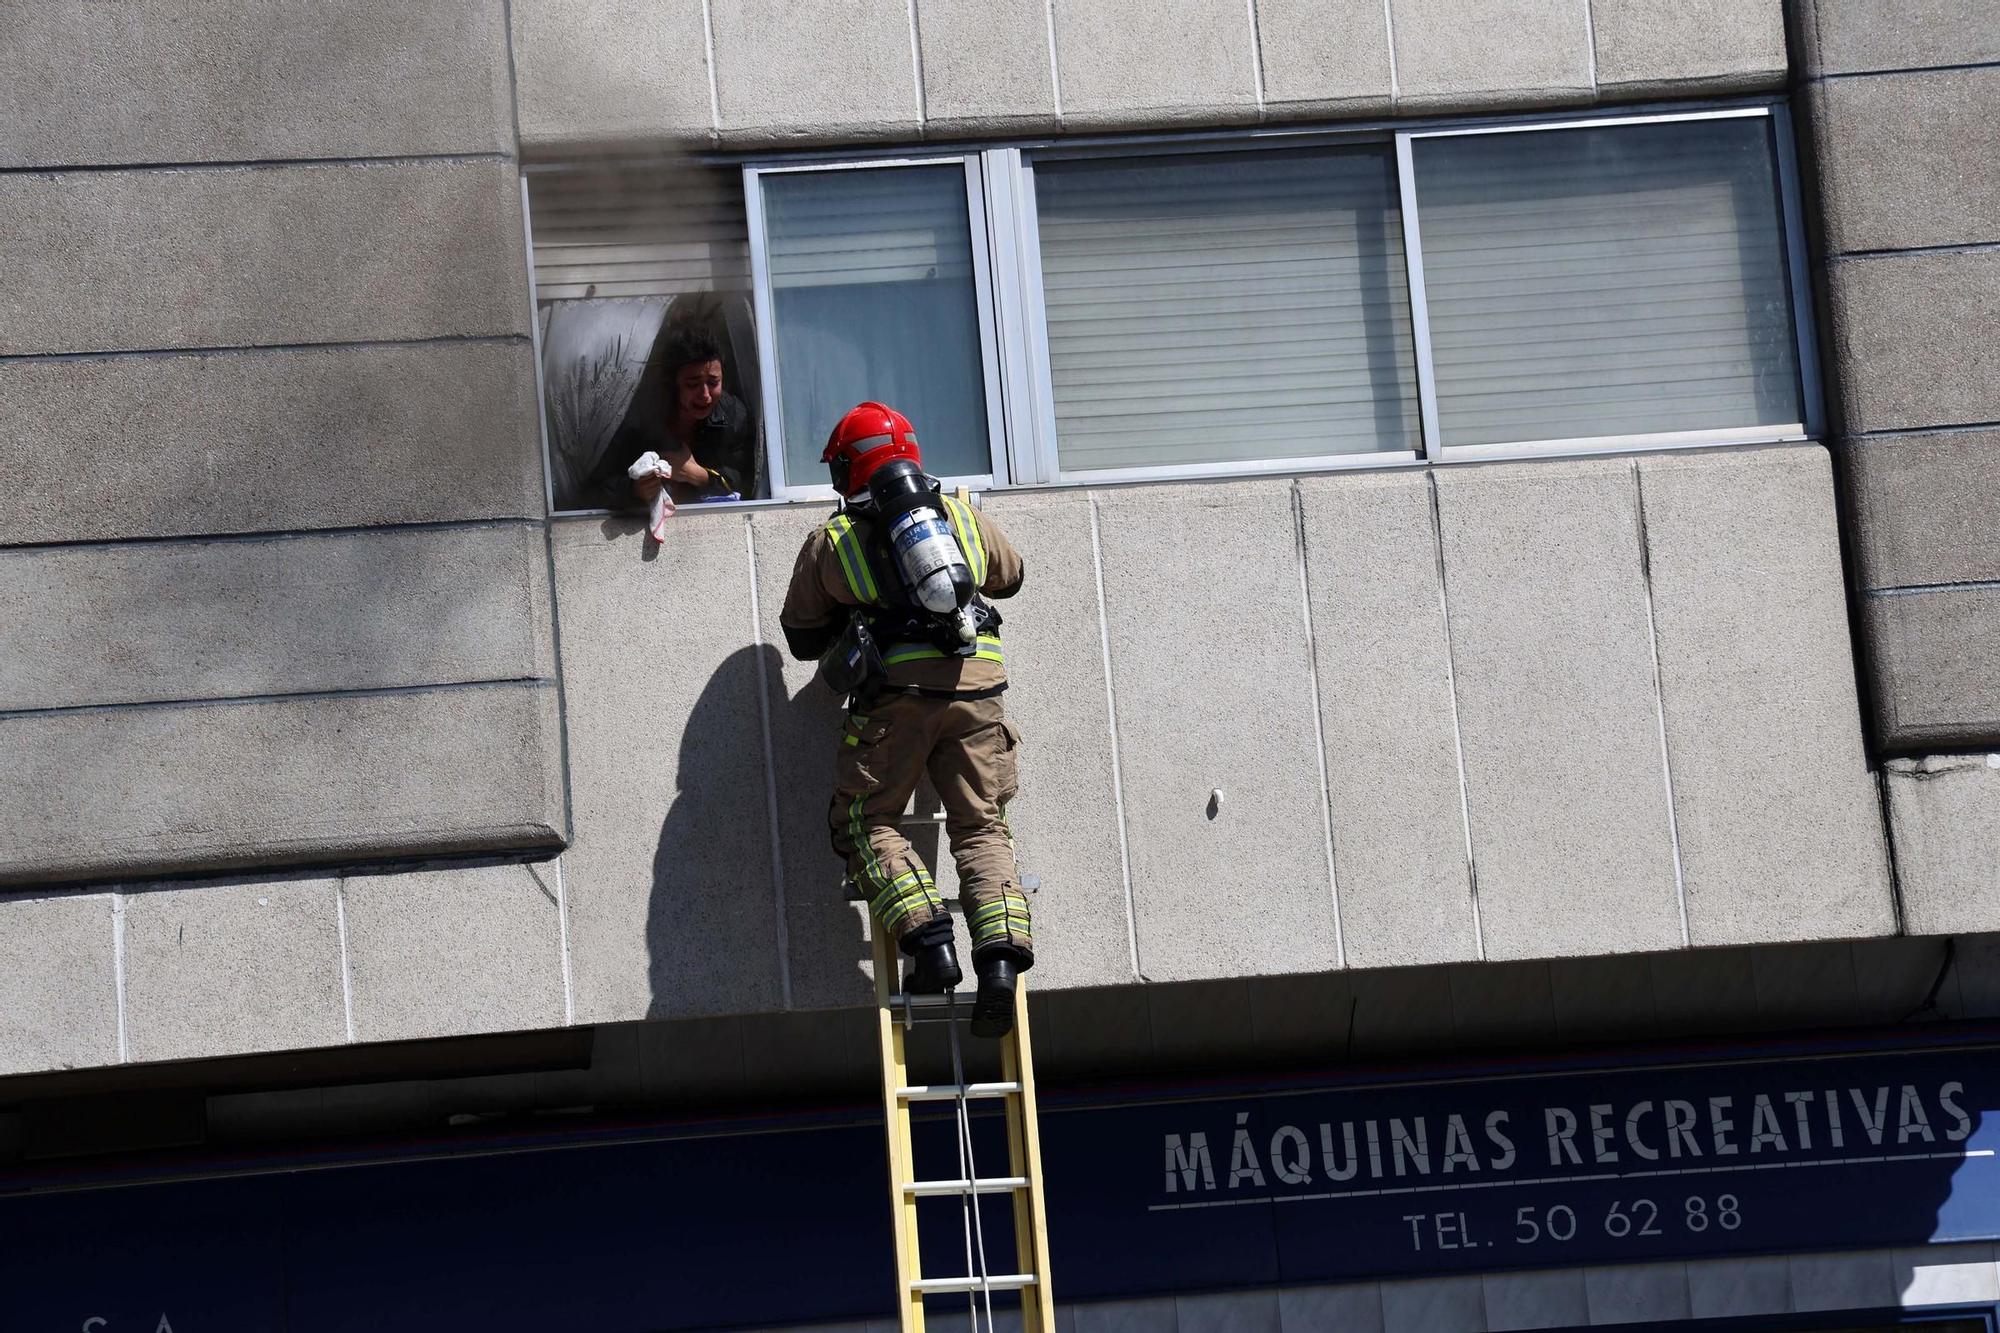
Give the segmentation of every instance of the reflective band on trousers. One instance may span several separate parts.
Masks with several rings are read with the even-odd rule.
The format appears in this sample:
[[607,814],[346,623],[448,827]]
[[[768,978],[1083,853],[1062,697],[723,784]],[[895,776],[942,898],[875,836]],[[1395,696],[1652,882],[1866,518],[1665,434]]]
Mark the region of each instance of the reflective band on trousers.
[[1024,939],[1029,935],[1029,906],[1025,896],[1012,889],[1006,889],[998,901],[991,902],[975,910],[968,920],[975,948],[981,944],[1016,937]]
[[867,796],[857,795],[849,807],[849,834],[855,848],[864,858],[864,876],[876,890],[869,895],[870,907],[886,928],[891,928],[920,908],[928,909],[929,913],[941,911],[942,905],[935,896],[933,882],[928,872],[920,866],[890,881],[868,838],[863,816]]

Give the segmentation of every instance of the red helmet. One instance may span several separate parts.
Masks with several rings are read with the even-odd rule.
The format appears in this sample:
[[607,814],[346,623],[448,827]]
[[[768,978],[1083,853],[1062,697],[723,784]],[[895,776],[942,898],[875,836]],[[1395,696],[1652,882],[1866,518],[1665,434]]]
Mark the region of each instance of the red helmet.
[[899,412],[883,404],[871,401],[859,404],[844,415],[831,434],[821,460],[829,465],[832,483],[843,497],[851,497],[865,490],[872,474],[883,465],[896,459],[907,459],[921,467],[922,459],[912,423]]

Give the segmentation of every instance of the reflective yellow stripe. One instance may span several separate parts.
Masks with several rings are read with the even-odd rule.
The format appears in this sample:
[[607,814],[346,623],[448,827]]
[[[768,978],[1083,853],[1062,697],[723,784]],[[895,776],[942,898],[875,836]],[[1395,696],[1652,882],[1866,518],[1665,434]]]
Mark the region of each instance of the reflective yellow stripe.
[[[943,660],[958,654],[948,654],[933,646],[916,644],[896,645],[885,653],[883,658],[885,665],[894,665],[921,660]],[[978,638],[976,651],[969,656],[975,659],[1005,664],[1000,638],[982,635]]]
[[968,562],[968,566],[975,589],[983,587],[986,577],[988,558],[976,516],[969,508],[951,496],[941,496],[946,507],[949,520]]
[[844,514],[836,514],[826,525],[825,530],[834,547],[850,590],[859,602],[866,605],[879,604],[880,597],[860,541],[855,533],[852,521]]

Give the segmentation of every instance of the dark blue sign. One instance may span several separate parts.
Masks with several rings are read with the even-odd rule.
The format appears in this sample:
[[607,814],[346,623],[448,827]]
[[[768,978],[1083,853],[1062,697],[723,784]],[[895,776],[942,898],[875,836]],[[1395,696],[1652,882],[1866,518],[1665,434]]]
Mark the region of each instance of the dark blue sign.
[[[1445,1272],[2000,1238],[2000,1047],[1964,1044],[1677,1060],[1652,1054],[1617,1066],[1427,1077],[1358,1076],[1331,1083],[1044,1098],[1042,1137],[1057,1295],[1064,1300]],[[887,1316],[893,1307],[888,1190],[880,1126],[858,1114],[803,1121],[636,1127],[375,1149],[366,1165],[318,1156],[178,1168],[239,1173],[98,1189],[79,1177],[17,1179],[0,1203],[0,1273],[8,1314],[19,1326],[110,1333],[210,1330],[663,1329]],[[964,1234],[956,1202],[924,1204],[926,1271],[961,1271]],[[920,1125],[920,1170],[957,1175],[948,1123]],[[997,1197],[981,1219],[993,1267],[1011,1267],[1011,1225]],[[1004,1169],[999,1121],[982,1119],[976,1148],[983,1174]]]
[[1045,1117],[1044,1134],[1053,1241],[1062,1248],[1072,1235],[1119,1236],[1091,1259],[1092,1281],[1127,1290],[1158,1284],[1162,1268],[1183,1288],[1304,1282],[1460,1270],[1630,1262],[1717,1254],[1936,1242],[2000,1236],[2000,1126],[1987,1120],[2000,1103],[2000,1063],[1990,1048],[1686,1065],[1290,1091]]

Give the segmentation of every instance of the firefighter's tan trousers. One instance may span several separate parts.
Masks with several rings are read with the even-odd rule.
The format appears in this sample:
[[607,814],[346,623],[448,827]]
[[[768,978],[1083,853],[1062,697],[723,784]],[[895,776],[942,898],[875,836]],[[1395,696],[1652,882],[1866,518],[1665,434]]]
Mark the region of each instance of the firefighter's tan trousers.
[[1022,966],[1033,960],[1029,906],[1019,884],[1006,808],[1017,792],[1017,731],[1005,718],[1000,698],[950,699],[893,694],[851,710],[841,738],[829,818],[835,850],[846,859],[851,878],[860,885],[876,918],[899,942],[929,926],[925,939],[948,927],[949,920],[928,870],[897,826],[921,776],[927,771],[943,805],[975,959],[985,950],[1003,944],[1018,950]]

